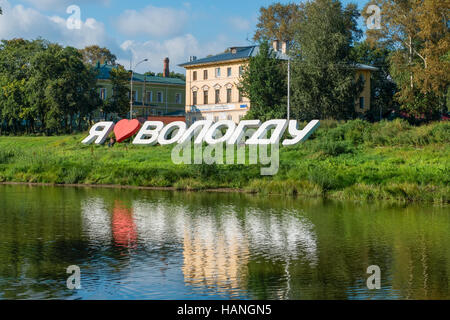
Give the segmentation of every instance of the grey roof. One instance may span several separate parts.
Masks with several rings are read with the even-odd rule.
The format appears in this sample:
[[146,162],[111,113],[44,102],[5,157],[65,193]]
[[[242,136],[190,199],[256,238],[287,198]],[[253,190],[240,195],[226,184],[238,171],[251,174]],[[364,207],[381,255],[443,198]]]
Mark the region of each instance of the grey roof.
[[[255,56],[259,53],[259,46],[253,45],[255,46],[237,47],[233,47],[229,48],[226,52],[216,55],[184,63],[178,66],[185,67],[200,65],[237,60],[248,59]],[[356,64],[355,67],[360,70],[378,71],[378,68],[363,64]],[[279,51],[275,51],[276,58],[282,60],[288,60],[291,58],[287,55]],[[232,49],[236,49],[236,53],[232,53]],[[273,48],[270,48],[273,53]]]
[[[247,59],[256,56],[259,52],[259,46],[254,45],[254,46],[237,47],[233,47],[229,48],[226,52],[216,55],[184,63],[178,66],[184,67],[222,62],[237,60]],[[278,51],[276,54],[276,59],[287,60],[288,56]],[[233,53],[233,49],[237,50]]]

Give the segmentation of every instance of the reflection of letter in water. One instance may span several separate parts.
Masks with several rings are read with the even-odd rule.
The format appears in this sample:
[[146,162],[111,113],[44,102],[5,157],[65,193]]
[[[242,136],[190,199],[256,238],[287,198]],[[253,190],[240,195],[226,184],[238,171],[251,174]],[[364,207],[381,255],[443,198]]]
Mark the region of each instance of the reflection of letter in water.
[[136,226],[133,219],[132,209],[127,208],[117,200],[114,207],[112,223],[112,231],[115,244],[118,246],[129,248],[133,248],[136,246],[137,238]]

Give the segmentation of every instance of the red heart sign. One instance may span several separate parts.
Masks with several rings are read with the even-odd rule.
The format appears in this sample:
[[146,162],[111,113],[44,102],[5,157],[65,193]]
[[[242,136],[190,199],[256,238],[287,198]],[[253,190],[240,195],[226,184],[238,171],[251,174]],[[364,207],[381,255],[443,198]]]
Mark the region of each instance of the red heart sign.
[[116,124],[114,128],[114,132],[116,137],[116,141],[119,143],[122,142],[136,134],[140,129],[141,125],[139,121],[135,119],[133,120],[129,120],[125,119],[120,121]]

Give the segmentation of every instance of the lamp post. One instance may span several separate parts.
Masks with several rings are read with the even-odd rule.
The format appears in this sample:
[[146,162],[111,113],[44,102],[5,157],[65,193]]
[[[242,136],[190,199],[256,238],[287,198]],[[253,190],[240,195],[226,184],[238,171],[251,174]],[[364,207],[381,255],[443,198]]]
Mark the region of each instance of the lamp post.
[[135,65],[134,68],[131,68],[131,72],[130,89],[130,120],[132,120],[133,116],[133,83],[134,69],[136,69],[138,65],[139,65],[144,62],[147,62],[148,60],[149,59],[144,59]]
[[288,123],[290,120],[290,87],[291,77],[290,73],[291,63],[291,59],[292,58],[288,57],[288,80],[287,97],[287,117]]

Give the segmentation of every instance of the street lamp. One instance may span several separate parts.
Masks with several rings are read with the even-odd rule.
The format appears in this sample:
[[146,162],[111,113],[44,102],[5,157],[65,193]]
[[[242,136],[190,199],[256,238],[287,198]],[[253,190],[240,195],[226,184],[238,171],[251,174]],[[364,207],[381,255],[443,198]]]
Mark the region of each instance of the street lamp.
[[131,65],[131,72],[130,89],[130,120],[132,120],[133,116],[133,83],[134,69],[136,69],[138,65],[139,65],[144,62],[147,62],[148,60],[149,59],[144,59],[135,65],[134,68]]
[[292,58],[288,57],[288,80],[287,97],[287,117],[288,123],[290,120],[290,102],[291,78],[291,59]]

